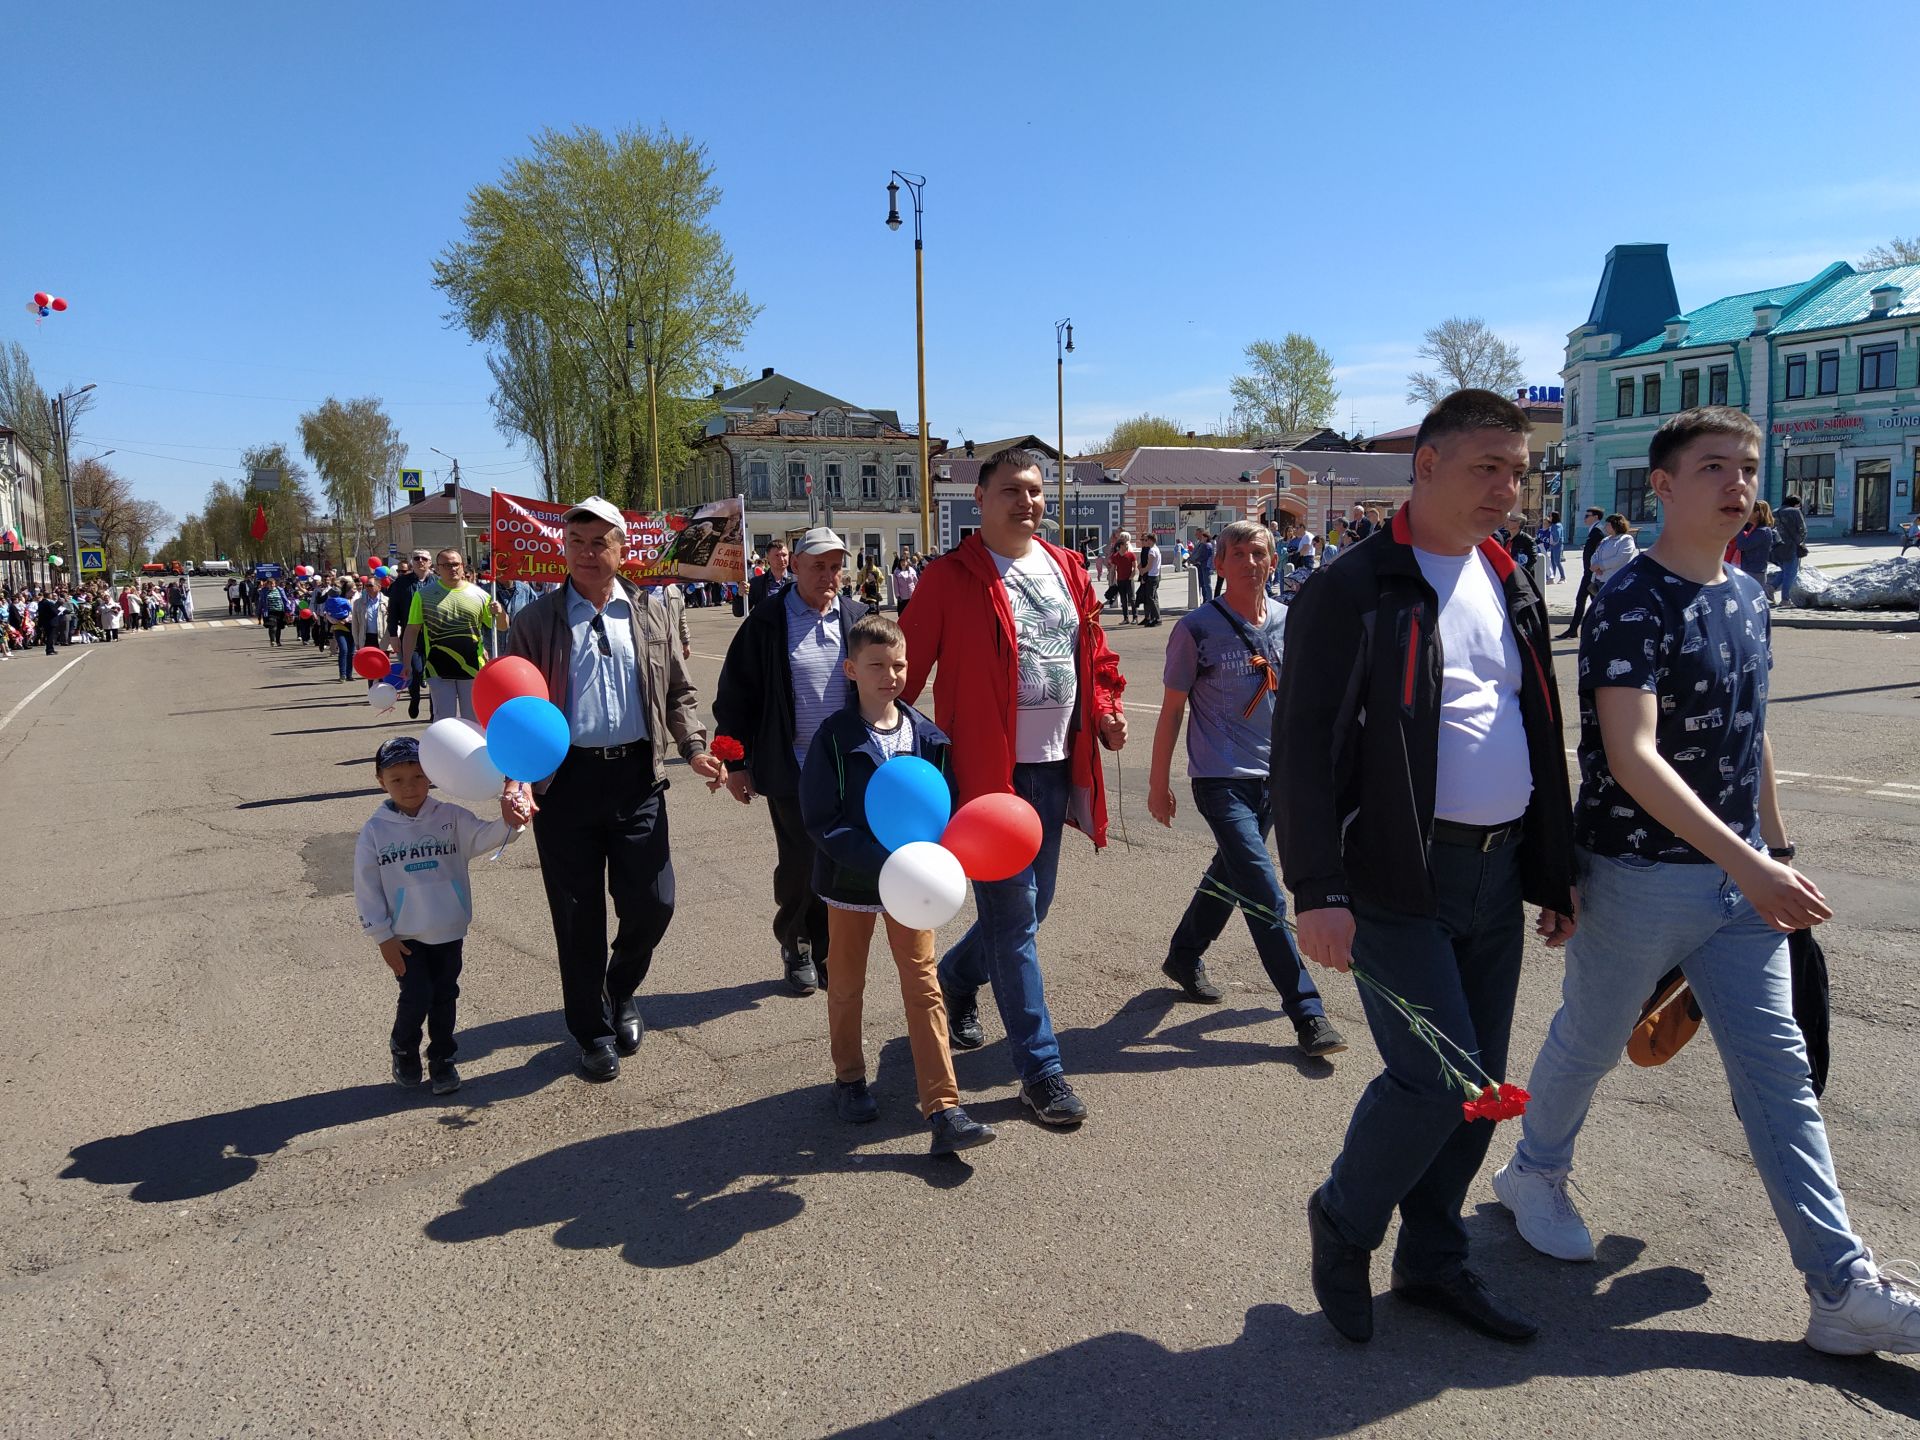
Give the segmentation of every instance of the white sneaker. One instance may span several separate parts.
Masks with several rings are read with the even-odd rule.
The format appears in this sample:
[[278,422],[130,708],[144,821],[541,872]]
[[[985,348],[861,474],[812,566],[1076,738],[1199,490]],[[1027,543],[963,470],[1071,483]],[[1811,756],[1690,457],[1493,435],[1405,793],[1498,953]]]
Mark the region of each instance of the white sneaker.
[[1810,1293],[1810,1317],[1804,1343],[1815,1350],[1835,1355],[1862,1355],[1877,1352],[1893,1354],[1920,1354],[1920,1275],[1911,1261],[1895,1261],[1884,1267],[1875,1266],[1869,1254],[1870,1276],[1850,1281],[1834,1302]]
[[1495,1173],[1491,1181],[1497,1199],[1513,1214],[1520,1235],[1535,1249],[1551,1257],[1572,1262],[1593,1261],[1596,1251],[1590,1231],[1567,1193],[1568,1175],[1528,1170],[1512,1160]]

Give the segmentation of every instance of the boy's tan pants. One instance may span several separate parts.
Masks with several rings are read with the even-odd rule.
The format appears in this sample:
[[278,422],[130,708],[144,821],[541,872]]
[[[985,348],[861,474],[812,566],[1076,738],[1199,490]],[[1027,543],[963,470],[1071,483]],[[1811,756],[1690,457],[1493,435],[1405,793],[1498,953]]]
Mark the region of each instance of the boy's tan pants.
[[869,948],[876,920],[885,919],[888,941],[898,970],[922,1114],[926,1117],[960,1102],[947,1037],[945,1006],[937,979],[934,932],[905,928],[890,916],[828,907],[828,1011],[831,1052],[837,1080],[847,1083],[867,1078],[862,1041],[862,1004]]

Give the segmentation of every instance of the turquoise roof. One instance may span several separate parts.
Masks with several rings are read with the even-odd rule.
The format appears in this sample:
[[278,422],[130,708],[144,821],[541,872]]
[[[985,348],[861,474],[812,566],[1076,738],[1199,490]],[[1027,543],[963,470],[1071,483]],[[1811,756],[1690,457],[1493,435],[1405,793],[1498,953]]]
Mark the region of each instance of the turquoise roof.
[[1658,334],[1620,353],[1622,357],[1659,353],[1663,350],[1725,344],[1747,338],[1754,329],[1754,307],[1763,304],[1787,306],[1814,282],[1808,281],[1723,298],[1683,314],[1689,323],[1687,338],[1677,346],[1667,346],[1662,335]]
[[1808,281],[1725,297],[1683,314],[1690,326],[1685,341],[1669,346],[1659,334],[1620,352],[1619,358],[1658,354],[1664,351],[1727,344],[1747,338],[1753,331],[1755,306],[1777,305],[1783,313],[1771,332],[1775,336],[1865,323],[1872,314],[1870,294],[1879,285],[1890,284],[1902,287],[1901,301],[1888,312],[1889,317],[1920,316],[1920,265],[1906,265],[1858,272],[1844,262],[1836,262]]
[[1920,264],[1843,274],[1788,313],[1775,331],[1798,332],[1864,323],[1871,316],[1870,293],[1877,285],[1892,284],[1903,288],[1902,300],[1886,313],[1891,317],[1920,315]]

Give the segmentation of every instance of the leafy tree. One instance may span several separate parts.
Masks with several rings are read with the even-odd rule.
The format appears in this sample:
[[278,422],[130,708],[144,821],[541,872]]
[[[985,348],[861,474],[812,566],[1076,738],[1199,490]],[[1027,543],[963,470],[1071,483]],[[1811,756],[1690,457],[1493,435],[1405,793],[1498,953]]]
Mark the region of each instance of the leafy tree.
[[739,378],[726,358],[739,346],[758,310],[736,286],[733,262],[710,218],[721,197],[703,146],[663,128],[657,131],[545,130],[533,139],[533,154],[510,162],[498,183],[478,186],[468,195],[464,238],[447,248],[434,264],[434,284],[452,303],[448,321],[493,348],[496,420],[504,432],[522,438],[541,465],[547,493],[566,499],[595,490],[621,495],[631,504],[649,503],[652,425],[645,386],[645,356],[655,356],[661,476],[678,476],[691,457],[696,405],[673,397],[706,394],[711,383]]
[[1249,374],[1235,376],[1231,383],[1235,427],[1242,436],[1290,431],[1325,425],[1332,418],[1340,395],[1334,383],[1332,356],[1306,335],[1289,332],[1281,342],[1256,341],[1246,346],[1245,357],[1252,369]]
[[1435,363],[1439,373],[1415,372],[1408,376],[1407,403],[1427,409],[1455,391],[1474,387],[1508,395],[1524,382],[1525,369],[1519,349],[1499,338],[1480,318],[1453,316],[1426,331],[1419,354]]
[[1859,268],[1865,270],[1888,268],[1901,265],[1920,264],[1920,233],[1910,238],[1895,237],[1885,244],[1872,248],[1860,259]]
[[1127,450],[1143,446],[1183,446],[1188,444],[1186,428],[1179,421],[1149,413],[1143,414],[1117,423],[1112,432],[1094,449],[1099,453]]
[[318,473],[333,514],[335,547],[343,554],[358,550],[362,537],[371,533],[377,500],[389,511],[395,503],[396,472],[405,454],[397,429],[375,397],[364,397],[343,403],[330,397],[320,407],[300,417],[302,448]]

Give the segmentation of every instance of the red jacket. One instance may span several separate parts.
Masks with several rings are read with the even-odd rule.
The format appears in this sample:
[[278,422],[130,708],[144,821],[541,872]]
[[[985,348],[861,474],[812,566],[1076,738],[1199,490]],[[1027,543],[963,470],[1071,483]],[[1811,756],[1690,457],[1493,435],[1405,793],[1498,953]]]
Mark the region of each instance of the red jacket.
[[[939,665],[934,687],[936,724],[949,735],[957,790],[962,804],[980,795],[1011,792],[1018,721],[1017,648],[1012,610],[996,565],[977,533],[925,569],[901,623],[907,638],[909,671],[902,699],[911,705],[924,688],[929,671]],[[1107,821],[1097,719],[1123,712],[1120,698],[1126,684],[1100,623],[1101,608],[1080,555],[1035,538],[1061,571],[1081,618],[1077,657],[1078,722],[1069,743],[1073,791],[1067,818],[1102,848],[1106,842]]]

